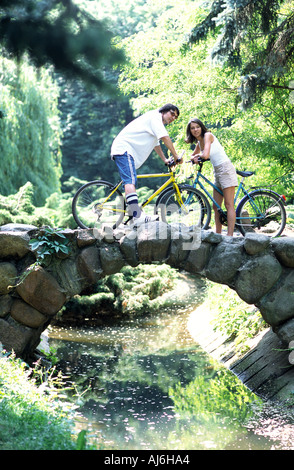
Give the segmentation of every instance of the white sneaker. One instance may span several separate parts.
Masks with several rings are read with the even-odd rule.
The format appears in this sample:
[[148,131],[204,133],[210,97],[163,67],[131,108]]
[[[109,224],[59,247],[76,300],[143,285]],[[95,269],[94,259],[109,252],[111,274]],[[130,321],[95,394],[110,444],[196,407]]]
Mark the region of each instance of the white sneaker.
[[159,220],[159,216],[157,215],[152,216],[148,216],[143,210],[138,218],[133,218],[131,223],[133,227],[137,227],[143,224],[146,224],[150,222],[154,222]]

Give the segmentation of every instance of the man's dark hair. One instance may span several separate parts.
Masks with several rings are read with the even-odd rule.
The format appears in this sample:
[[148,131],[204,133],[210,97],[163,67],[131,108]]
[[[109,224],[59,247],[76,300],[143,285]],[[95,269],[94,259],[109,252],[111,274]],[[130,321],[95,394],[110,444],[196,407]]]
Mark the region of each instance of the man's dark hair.
[[177,106],[176,106],[172,104],[168,103],[169,104],[166,104],[159,109],[160,114],[161,113],[165,113],[169,111],[173,111],[177,112],[178,117],[180,113],[180,112]]

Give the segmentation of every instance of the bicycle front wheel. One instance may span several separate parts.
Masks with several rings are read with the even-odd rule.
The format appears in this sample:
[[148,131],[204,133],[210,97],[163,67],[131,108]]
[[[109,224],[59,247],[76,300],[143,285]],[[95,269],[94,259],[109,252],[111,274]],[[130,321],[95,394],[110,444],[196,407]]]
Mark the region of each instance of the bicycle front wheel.
[[258,190],[250,193],[241,200],[236,211],[236,223],[241,233],[244,235],[249,232],[266,235],[272,237],[278,237],[283,231],[286,224],[286,213],[284,205],[279,194],[272,191]]
[[125,200],[121,192],[111,183],[106,181],[99,180],[87,183],[80,188],[75,195],[72,202],[72,212],[75,220],[79,227],[84,228],[94,228],[101,229],[103,224],[116,228],[123,220],[125,213]]
[[163,221],[169,224],[182,223],[189,227],[196,226],[206,229],[209,225],[211,217],[211,208],[209,202],[204,194],[203,194],[198,190],[189,185],[178,185],[180,195],[174,188],[170,189],[163,193],[156,203],[156,210],[161,213],[161,217]]

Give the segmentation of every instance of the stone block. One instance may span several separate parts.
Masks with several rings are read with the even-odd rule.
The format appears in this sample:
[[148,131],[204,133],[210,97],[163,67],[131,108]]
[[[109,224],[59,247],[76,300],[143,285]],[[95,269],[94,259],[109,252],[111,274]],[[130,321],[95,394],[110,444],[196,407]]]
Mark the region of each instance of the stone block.
[[100,259],[101,265],[103,272],[107,275],[113,274],[119,272],[125,264],[122,254],[117,244],[106,244],[105,246],[101,246],[99,251],[100,255]]
[[4,318],[10,311],[11,306],[13,301],[12,297],[9,295],[1,295],[0,298],[0,318]]
[[244,244],[244,248],[246,252],[250,255],[254,255],[258,254],[262,252],[268,248],[270,243],[270,237],[260,234],[251,233],[247,233],[245,236]]
[[12,303],[10,314],[13,319],[19,323],[20,323],[31,328],[38,328],[42,326],[47,321],[47,317],[42,314],[37,310],[21,300],[16,300]]
[[205,272],[206,277],[210,280],[222,284],[230,284],[233,280],[237,272],[244,261],[243,250],[242,246],[243,242],[234,241],[232,237],[226,237],[225,240],[220,243],[214,248],[213,255],[210,259],[206,267]]
[[215,231],[207,230],[202,230],[201,235],[201,239],[204,243],[205,242],[213,244],[217,244],[223,241],[223,235],[213,232]]
[[277,258],[283,265],[287,267],[294,268],[294,239],[292,238],[275,238],[277,239],[272,239],[271,244],[272,247]]
[[4,262],[0,263],[0,294],[7,294],[9,291],[9,286],[13,286],[16,284],[17,280],[17,270],[14,264],[7,262]]
[[39,266],[28,273],[22,282],[17,286],[16,291],[24,301],[45,315],[55,315],[62,307],[66,300],[66,296],[64,292],[62,292],[61,288],[55,278],[42,268]]
[[139,226],[137,232],[137,251],[140,262],[149,263],[156,261],[160,261],[164,262],[168,255],[170,243],[170,226],[163,222],[153,222]]
[[132,236],[133,232],[136,235],[134,231],[128,234],[124,235],[120,240],[119,243],[120,249],[127,264],[128,264],[133,267],[134,267],[138,266],[139,262],[137,255],[137,246],[136,237]]
[[25,232],[19,232],[9,231],[11,232],[0,231],[0,258],[4,259],[7,258],[21,258],[25,256],[30,250],[29,243],[30,239],[29,235]]
[[13,321],[7,321],[0,318],[0,343],[2,343],[4,349],[8,351],[14,351],[17,357],[23,357],[23,352],[27,349],[28,345],[32,340],[33,333],[31,329],[22,325],[18,324],[11,319]]
[[278,280],[282,272],[282,268],[279,262],[272,256],[268,254],[258,256],[250,259],[243,265],[238,274],[235,283],[235,289],[240,298],[249,304],[254,304],[260,300],[273,286]]
[[278,283],[256,304],[266,322],[273,326],[277,326],[294,317],[294,271],[289,269],[283,274],[281,276]]
[[92,229],[86,229],[82,230],[78,230],[76,239],[77,245],[80,249],[81,248],[95,244],[97,240],[94,234]]
[[55,265],[53,269],[53,275],[59,284],[66,293],[69,298],[75,295],[80,293],[82,289],[82,280],[79,272],[77,266],[76,260],[71,258],[63,260]]
[[191,250],[183,267],[186,271],[193,273],[201,273],[204,269],[206,265],[213,250],[212,244],[208,243],[202,242],[199,248],[195,250]]
[[289,347],[289,343],[294,340],[294,318],[292,318],[281,325],[273,328],[273,330],[284,344],[285,344],[286,347]]
[[84,248],[80,254],[77,259],[77,268],[82,278],[83,284],[90,285],[94,284],[103,276],[103,272],[100,261],[99,256],[99,252],[98,247],[92,246],[90,247]]

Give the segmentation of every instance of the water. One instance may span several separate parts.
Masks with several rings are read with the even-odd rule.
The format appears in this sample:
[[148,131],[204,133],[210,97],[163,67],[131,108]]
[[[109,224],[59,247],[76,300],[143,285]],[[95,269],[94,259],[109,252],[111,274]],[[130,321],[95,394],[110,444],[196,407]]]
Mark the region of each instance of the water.
[[184,310],[173,314],[168,312],[146,318],[131,319],[116,325],[99,328],[77,329],[50,328],[49,345],[56,349],[63,372],[75,386],[75,391],[69,392],[69,398],[79,405],[78,429],[88,429],[88,435],[90,439],[107,449],[126,450],[190,450],[219,450],[227,449],[242,450],[293,449],[294,421],[289,418],[289,414],[263,403],[252,394],[228,371],[212,361],[202,349],[195,343],[187,329],[189,313]]

